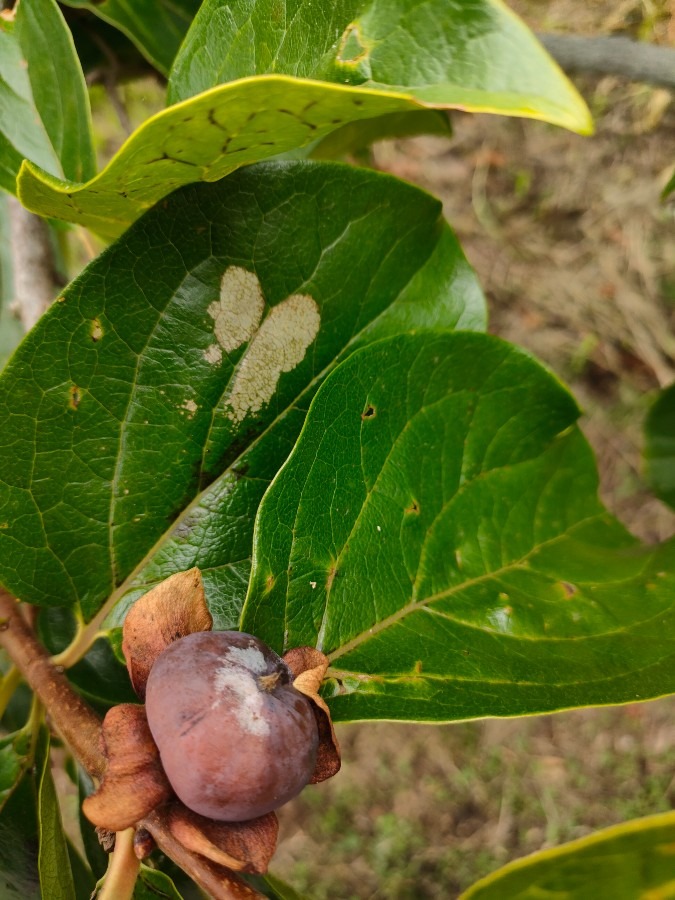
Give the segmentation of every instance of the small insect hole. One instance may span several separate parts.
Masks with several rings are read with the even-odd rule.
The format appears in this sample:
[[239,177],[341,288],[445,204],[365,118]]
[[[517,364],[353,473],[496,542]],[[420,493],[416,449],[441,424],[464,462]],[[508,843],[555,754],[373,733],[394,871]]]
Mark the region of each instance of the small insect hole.
[[361,419],[371,418],[376,415],[376,411],[375,407],[369,404],[365,410],[362,414]]

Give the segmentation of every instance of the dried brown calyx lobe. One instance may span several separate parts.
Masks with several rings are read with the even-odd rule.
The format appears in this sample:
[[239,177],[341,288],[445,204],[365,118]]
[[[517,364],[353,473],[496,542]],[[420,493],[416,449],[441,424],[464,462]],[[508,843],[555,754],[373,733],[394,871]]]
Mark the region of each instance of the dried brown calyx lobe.
[[320,732],[312,701],[292,686],[293,676],[285,662],[259,639],[240,632],[200,632],[175,641],[160,654],[151,669],[146,686],[146,707],[149,726],[160,752],[163,767],[175,792],[187,807],[206,818],[234,823],[249,820],[276,809],[298,794],[314,776]]
[[207,606],[200,569],[195,568],[174,574],[158,585],[142,597],[133,605],[124,622],[122,647],[133,686],[140,699],[144,699],[147,679],[154,662],[165,649],[178,639],[195,632],[208,631],[212,628],[212,618]]

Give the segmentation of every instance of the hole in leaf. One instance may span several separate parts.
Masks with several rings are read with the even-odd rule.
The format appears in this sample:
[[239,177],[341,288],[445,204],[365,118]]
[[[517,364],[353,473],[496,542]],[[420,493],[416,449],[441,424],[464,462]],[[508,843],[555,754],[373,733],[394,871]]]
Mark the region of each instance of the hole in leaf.
[[371,418],[376,415],[376,408],[370,404],[369,404],[362,414],[361,417],[362,419]]

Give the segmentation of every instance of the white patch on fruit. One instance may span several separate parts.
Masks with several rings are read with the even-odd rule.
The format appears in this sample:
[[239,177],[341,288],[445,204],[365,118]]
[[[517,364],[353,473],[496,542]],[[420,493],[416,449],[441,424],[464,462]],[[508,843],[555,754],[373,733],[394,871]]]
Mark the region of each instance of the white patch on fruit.
[[229,266],[221,278],[220,299],[211,303],[207,310],[214,321],[214,334],[221,348],[227,353],[233,351],[251,339],[257,329],[265,308],[265,303],[259,280],[255,274],[237,266]]
[[237,664],[256,674],[266,674],[267,670],[267,666],[264,655],[259,649],[254,646],[248,647],[229,647],[227,653],[229,658],[233,659]]
[[212,710],[217,708],[225,698],[221,695],[232,694],[236,699],[236,703],[228,704],[242,730],[256,736],[264,736],[270,733],[270,726],[264,715],[264,698],[251,674],[243,670],[224,665],[216,670],[214,678],[214,687],[217,695],[211,706]]
[[241,423],[247,415],[257,412],[273,398],[281,374],[292,370],[302,361],[308,348],[317,335],[320,325],[320,314],[317,304],[313,298],[307,295],[294,294],[273,308],[254,337],[237,370],[228,403],[229,407],[228,416],[235,424]]

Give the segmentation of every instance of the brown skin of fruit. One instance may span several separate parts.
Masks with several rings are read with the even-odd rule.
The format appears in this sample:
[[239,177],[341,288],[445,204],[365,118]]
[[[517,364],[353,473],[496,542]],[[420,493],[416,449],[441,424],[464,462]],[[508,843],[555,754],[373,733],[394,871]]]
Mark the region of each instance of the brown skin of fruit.
[[298,794],[311,778],[315,767],[318,742],[317,724],[311,702],[291,685],[291,673],[281,658],[256,637],[238,632],[199,632],[176,641],[160,654],[150,671],[146,691],[146,713],[152,735],[158,747],[167,778],[181,801],[191,810],[211,819],[229,822],[246,821],[276,809]]

